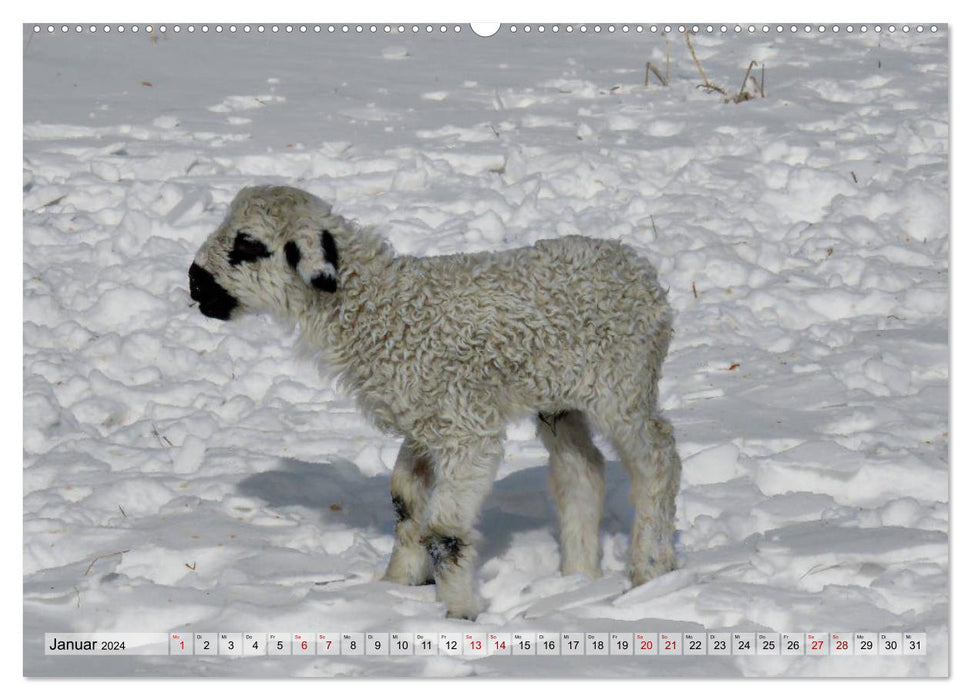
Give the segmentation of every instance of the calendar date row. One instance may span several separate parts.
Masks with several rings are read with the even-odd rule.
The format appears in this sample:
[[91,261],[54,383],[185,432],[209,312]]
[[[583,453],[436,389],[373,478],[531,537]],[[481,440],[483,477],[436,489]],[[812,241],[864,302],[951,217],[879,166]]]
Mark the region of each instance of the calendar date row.
[[273,656],[441,656],[481,657],[492,656],[793,656],[849,656],[926,655],[926,634],[905,632],[870,633],[764,632],[691,632],[407,632],[208,633],[64,634],[45,634],[45,655],[171,655],[239,657]]

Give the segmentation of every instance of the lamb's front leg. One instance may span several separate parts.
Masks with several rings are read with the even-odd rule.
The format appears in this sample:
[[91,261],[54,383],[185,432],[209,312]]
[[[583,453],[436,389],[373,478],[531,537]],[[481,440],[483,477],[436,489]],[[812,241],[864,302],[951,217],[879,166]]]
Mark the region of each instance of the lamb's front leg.
[[426,509],[427,521],[423,541],[433,563],[438,596],[447,605],[447,616],[473,620],[478,616],[479,608],[475,585],[476,543],[477,536],[474,526],[484,502],[491,489],[502,454],[501,440],[497,438],[485,438],[454,445],[436,452],[436,481]]
[[430,456],[411,439],[406,439],[400,448],[391,478],[391,496],[396,516],[395,541],[391,559],[383,578],[388,581],[408,585],[422,585],[434,582],[431,558],[422,541],[424,531],[425,511],[434,475]]

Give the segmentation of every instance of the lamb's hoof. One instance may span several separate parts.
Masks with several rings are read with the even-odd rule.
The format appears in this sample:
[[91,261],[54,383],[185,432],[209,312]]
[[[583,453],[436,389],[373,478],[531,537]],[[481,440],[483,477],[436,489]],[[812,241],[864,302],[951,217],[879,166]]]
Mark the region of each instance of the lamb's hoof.
[[435,583],[434,577],[419,577],[395,576],[384,573],[386,574],[380,579],[385,582],[409,586],[419,586],[434,585]]
[[[472,621],[476,620],[482,609],[482,601],[474,599],[468,600],[454,601],[451,603],[446,603],[447,612],[446,613],[446,618],[461,619]],[[439,588],[439,597],[441,592]]]
[[459,619],[463,619],[471,621],[475,621],[479,613],[468,611],[462,612],[449,610],[446,614],[446,618]]
[[645,565],[632,567],[630,573],[630,577],[634,587],[639,586],[672,571],[676,568],[673,552],[671,555],[656,559],[652,557],[648,559]]
[[423,586],[434,582],[434,576],[426,553],[423,549],[413,553],[405,551],[396,551],[388,565],[382,578],[383,581],[408,586]]

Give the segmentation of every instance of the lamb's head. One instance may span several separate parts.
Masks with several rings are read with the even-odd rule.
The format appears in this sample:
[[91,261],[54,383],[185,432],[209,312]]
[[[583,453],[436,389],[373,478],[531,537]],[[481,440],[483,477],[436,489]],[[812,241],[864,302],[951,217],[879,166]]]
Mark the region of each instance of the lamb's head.
[[242,311],[262,311],[283,313],[304,307],[313,296],[334,293],[337,289],[339,258],[334,237],[328,229],[335,221],[329,205],[311,194],[294,188],[278,186],[261,186],[242,189],[233,200],[226,218],[201,247],[189,269],[190,294],[205,316],[225,320]]

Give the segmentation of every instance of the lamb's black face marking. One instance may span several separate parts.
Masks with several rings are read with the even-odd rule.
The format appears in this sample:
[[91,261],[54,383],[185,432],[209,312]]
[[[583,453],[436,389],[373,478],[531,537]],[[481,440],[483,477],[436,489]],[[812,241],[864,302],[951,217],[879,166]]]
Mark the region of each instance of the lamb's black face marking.
[[233,248],[228,255],[228,260],[231,265],[237,266],[244,262],[253,262],[261,258],[271,257],[271,253],[265,245],[260,241],[243,232],[238,232],[235,239]]
[[217,282],[211,273],[193,262],[189,269],[189,282],[191,298],[199,303],[199,309],[205,316],[222,320],[228,320],[233,309],[238,305],[238,301],[233,297]]
[[284,249],[286,259],[291,268],[296,269],[301,259],[300,251],[298,245],[293,241],[289,241],[285,244]]
[[334,278],[323,274],[319,274],[312,278],[311,283],[314,287],[322,291],[333,293],[337,291],[337,283]]
[[325,260],[333,266],[335,272],[339,270],[339,258],[336,243],[332,235],[328,230],[324,229],[321,235],[321,244],[324,251]]
[[425,547],[432,559],[433,564],[436,569],[440,567],[444,564],[449,564],[453,565],[457,564],[466,545],[461,539],[453,536],[437,535],[432,535],[426,540]]
[[[324,229],[321,234],[321,246],[323,250],[324,260],[332,266],[335,273],[339,270],[339,257],[336,243],[333,236],[328,230]],[[331,293],[336,292],[337,288],[337,281],[335,277],[325,274],[318,274],[310,280],[311,284],[319,290]]]

